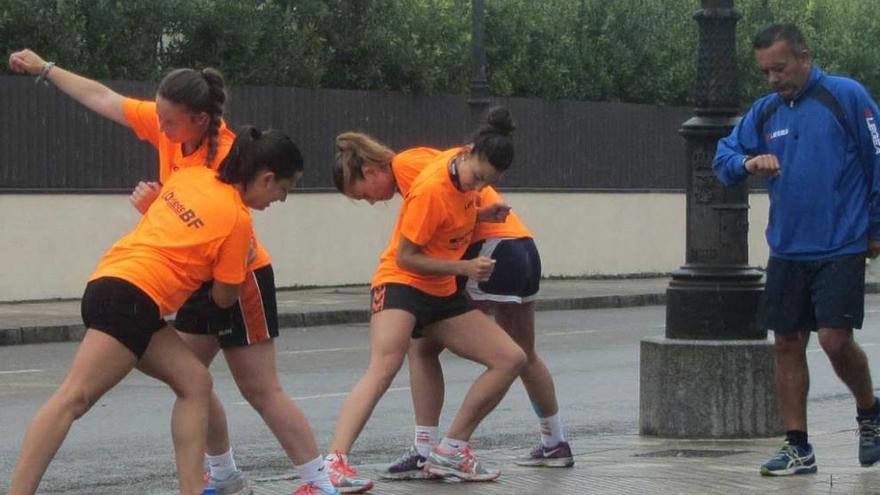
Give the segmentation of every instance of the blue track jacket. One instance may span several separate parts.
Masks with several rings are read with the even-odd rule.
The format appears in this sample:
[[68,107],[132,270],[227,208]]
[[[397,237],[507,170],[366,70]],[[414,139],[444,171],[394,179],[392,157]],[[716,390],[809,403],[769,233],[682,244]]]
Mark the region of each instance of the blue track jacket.
[[852,79],[827,75],[814,65],[804,90],[791,101],[784,100],[776,93],[762,97],[753,105],[727,137],[719,141],[713,164],[714,173],[724,185],[734,185],[749,176],[743,164],[747,157],[771,153],[779,159],[781,174],[766,181],[770,199],[769,221],[766,234],[772,257],[796,260],[817,260],[866,252],[869,238],[880,240],[880,210],[878,206],[880,187],[880,137],[877,126],[878,108],[864,87]]

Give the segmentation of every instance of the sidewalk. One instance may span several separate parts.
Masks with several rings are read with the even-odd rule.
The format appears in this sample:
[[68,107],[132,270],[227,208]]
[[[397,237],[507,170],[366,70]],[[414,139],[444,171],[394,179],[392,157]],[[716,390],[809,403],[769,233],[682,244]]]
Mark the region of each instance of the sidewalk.
[[[445,495],[630,494],[635,495],[658,494],[790,494],[794,495],[825,494],[880,494],[880,465],[864,468],[859,465],[857,454],[858,439],[851,396],[845,394],[810,401],[811,442],[815,448],[819,470],[817,474],[788,477],[763,477],[758,471],[760,465],[780,447],[782,438],[741,440],[674,440],[628,434],[577,434],[570,440],[577,464],[571,469],[525,468],[514,465],[514,459],[525,454],[528,449],[481,450],[475,453],[487,464],[502,470],[502,475],[496,482],[478,483],[463,483],[455,481],[386,481],[378,478],[385,465],[358,463],[356,456],[352,459],[361,475],[375,479],[377,484],[369,493],[388,495],[419,494]],[[289,495],[302,483],[289,475],[252,479],[255,495]]]
[[[537,311],[615,308],[665,304],[665,292],[669,282],[669,277],[649,278],[583,279],[542,280],[537,302]],[[280,328],[286,328],[368,322],[369,318],[369,288],[365,286],[355,286],[281,290],[277,293]],[[79,300],[66,301],[5,303],[0,302],[0,346],[26,344],[77,341],[81,340],[85,330],[82,325]],[[880,272],[876,276],[869,270],[865,293],[880,293]]]
[[[543,280],[537,303],[537,310],[587,309],[625,307],[664,304],[668,278],[639,278],[635,279],[587,279]],[[369,289],[366,285],[278,291],[279,327],[284,328],[367,322],[369,318]],[[78,300],[29,303],[0,303],[0,345],[9,345],[74,341],[81,340],[85,330],[80,316],[80,304]]]
[[[818,474],[789,477],[763,477],[758,472],[758,467],[780,447],[782,439],[730,440],[722,441],[700,440],[671,440],[633,435],[612,435],[576,438],[571,441],[577,464],[571,469],[525,468],[514,465],[513,460],[527,452],[506,450],[478,451],[477,455],[489,464],[502,470],[502,476],[493,483],[462,483],[454,481],[384,481],[377,478],[384,465],[358,465],[359,474],[377,479],[377,484],[369,493],[388,495],[417,494],[447,495],[630,494],[635,495],[658,494],[790,494],[794,495],[823,494],[880,494],[880,466],[865,468],[859,466],[851,397],[811,403],[811,442],[816,450],[819,469]],[[300,485],[299,480],[266,478],[253,480],[254,495],[288,495]]]

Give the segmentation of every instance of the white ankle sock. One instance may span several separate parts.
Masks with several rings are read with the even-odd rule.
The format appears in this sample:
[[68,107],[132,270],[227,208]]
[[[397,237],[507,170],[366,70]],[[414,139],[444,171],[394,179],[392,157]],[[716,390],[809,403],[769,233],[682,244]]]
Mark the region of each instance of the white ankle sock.
[[436,443],[439,430],[439,428],[435,426],[424,426],[416,425],[415,430],[414,445],[421,456],[426,457],[430,454],[431,450]]
[[213,479],[222,481],[227,479],[237,470],[231,448],[230,450],[223,454],[215,456],[207,455],[205,456],[208,462],[210,473],[210,475]]
[[561,442],[565,441],[563,427],[559,413],[555,414],[555,415],[543,418],[539,418],[540,422],[541,436],[542,445],[549,448],[559,444]]
[[328,471],[321,456],[305,464],[295,466],[297,472],[302,480],[306,483],[311,483],[320,488],[328,492],[334,492],[333,486],[328,477]]
[[463,449],[468,447],[468,442],[466,441],[454,439],[448,437],[444,437],[438,446],[445,451],[455,451]]

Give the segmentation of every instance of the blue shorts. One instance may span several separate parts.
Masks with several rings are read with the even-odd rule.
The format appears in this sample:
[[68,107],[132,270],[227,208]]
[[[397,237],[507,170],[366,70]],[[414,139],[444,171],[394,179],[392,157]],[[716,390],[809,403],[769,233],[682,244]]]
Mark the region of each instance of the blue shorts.
[[539,290],[541,275],[541,260],[536,246],[532,238],[490,238],[470,244],[462,259],[470,259],[480,256],[489,257],[497,261],[489,281],[480,282],[464,277],[458,277],[457,283],[473,301],[484,301],[521,304],[534,300]]
[[766,271],[766,282],[760,310],[760,320],[764,327],[778,334],[813,331],[823,328],[849,329],[862,328],[864,313],[865,254],[857,254],[816,261],[796,261],[770,257]]

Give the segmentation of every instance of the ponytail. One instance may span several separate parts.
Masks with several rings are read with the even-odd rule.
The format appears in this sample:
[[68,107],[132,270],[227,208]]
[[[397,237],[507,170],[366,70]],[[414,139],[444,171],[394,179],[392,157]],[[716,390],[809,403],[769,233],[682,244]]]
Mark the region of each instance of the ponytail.
[[512,164],[514,156],[513,140],[511,135],[515,128],[510,112],[505,107],[495,106],[488,111],[486,122],[476,132],[471,141],[473,145],[472,153],[486,159],[497,171],[506,171]]
[[276,130],[269,130],[263,131],[253,126],[244,126],[239,130],[230,150],[219,166],[219,179],[227,184],[240,185],[246,189],[248,184],[263,170],[267,170],[275,174],[277,178],[281,179],[293,177],[303,171],[303,159],[300,151],[288,136]]

